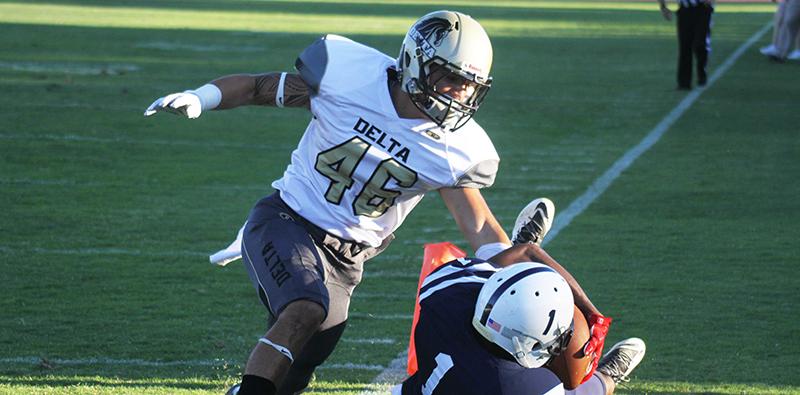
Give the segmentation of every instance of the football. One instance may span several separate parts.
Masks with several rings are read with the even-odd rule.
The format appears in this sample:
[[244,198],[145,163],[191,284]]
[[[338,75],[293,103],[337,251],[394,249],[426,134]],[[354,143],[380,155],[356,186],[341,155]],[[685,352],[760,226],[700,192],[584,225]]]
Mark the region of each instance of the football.
[[565,351],[560,355],[553,358],[546,366],[557,375],[561,380],[565,389],[571,390],[577,387],[591,367],[592,357],[583,355],[583,347],[590,337],[588,325],[584,316],[580,310],[575,305],[573,318],[574,324],[574,331],[571,339]]

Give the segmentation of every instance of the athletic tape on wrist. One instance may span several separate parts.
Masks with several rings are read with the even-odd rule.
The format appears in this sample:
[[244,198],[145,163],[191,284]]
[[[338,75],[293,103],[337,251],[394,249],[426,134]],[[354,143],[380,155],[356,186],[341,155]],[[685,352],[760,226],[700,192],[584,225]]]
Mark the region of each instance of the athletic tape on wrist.
[[189,91],[199,97],[201,105],[202,111],[214,109],[220,104],[222,98],[222,94],[220,89],[216,85],[212,84],[206,84],[193,91]]
[[277,107],[282,108],[284,107],[284,93],[285,81],[287,73],[282,71],[280,78],[276,94],[275,102]]
[[485,244],[479,247],[475,252],[476,257],[483,260],[487,260],[497,254],[511,247],[511,244],[508,244],[500,242],[491,243]]
[[293,363],[293,356],[290,350],[285,347],[282,346],[274,343],[264,337],[263,337],[258,340],[261,343],[268,345],[272,347],[288,358],[290,361],[290,363]]

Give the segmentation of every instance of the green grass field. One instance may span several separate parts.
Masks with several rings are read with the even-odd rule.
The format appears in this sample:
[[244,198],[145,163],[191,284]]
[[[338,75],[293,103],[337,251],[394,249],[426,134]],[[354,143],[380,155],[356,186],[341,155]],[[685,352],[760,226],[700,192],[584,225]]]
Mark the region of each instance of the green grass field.
[[[507,228],[530,198],[548,195],[562,211],[631,147],[635,146],[688,95],[675,89],[676,43],[674,25],[661,19],[656,2],[547,1],[304,1],[0,0],[0,293],[0,394],[221,394],[237,380],[250,349],[265,329],[265,314],[239,262],[220,269],[207,264],[207,255],[228,244],[252,205],[282,173],[309,117],[305,111],[255,108],[209,113],[194,121],[163,115],[145,119],[141,113],[158,96],[197,87],[223,74],[291,69],[298,53],[322,33],[341,33],[395,56],[405,31],[416,18],[438,8],[456,9],[470,14],[485,25],[495,45],[494,87],[477,117],[492,137],[502,159],[498,183],[483,194]],[[668,129],[660,141],[640,157],[547,245],[547,250],[576,276],[600,310],[615,318],[607,344],[635,335],[646,340],[649,352],[630,382],[618,391],[627,394],[800,394],[800,340],[798,281],[800,202],[800,63],[774,64],[757,53],[772,32],[767,30]],[[367,265],[365,278],[354,296],[350,325],[332,358],[318,372],[309,394],[357,394],[386,388],[373,380],[406,348],[423,243],[449,240],[466,247],[438,196],[432,195],[410,216],[391,249]],[[774,3],[719,3],[715,17],[711,73],[771,21]]]

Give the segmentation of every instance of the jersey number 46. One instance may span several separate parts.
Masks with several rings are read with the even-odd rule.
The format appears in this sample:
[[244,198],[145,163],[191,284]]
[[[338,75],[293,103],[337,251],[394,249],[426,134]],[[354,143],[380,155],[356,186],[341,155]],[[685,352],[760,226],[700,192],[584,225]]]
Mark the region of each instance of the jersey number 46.
[[[353,213],[358,216],[365,216],[374,218],[382,215],[394,204],[395,200],[402,192],[386,187],[390,180],[394,180],[397,186],[411,188],[417,182],[417,173],[402,164],[393,158],[388,158],[380,162],[352,203]],[[359,137],[354,137],[347,141],[317,154],[315,169],[331,181],[324,196],[328,202],[339,205],[345,192],[353,186],[354,182],[353,175],[369,149],[371,145]]]

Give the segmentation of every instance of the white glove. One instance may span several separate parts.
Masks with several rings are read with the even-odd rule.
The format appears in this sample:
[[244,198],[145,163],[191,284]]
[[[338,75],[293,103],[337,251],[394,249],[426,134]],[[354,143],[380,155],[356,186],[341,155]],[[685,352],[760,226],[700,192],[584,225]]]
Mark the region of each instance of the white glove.
[[209,110],[217,107],[221,101],[221,91],[214,84],[207,84],[202,87],[194,91],[188,91],[180,93],[174,93],[158,99],[149,106],[144,113],[144,116],[150,116],[158,112],[163,111],[186,116],[191,119],[198,118],[204,110]]
[[164,111],[185,116],[191,119],[198,118],[202,111],[202,105],[199,98],[196,94],[187,92],[181,93],[174,93],[158,99],[150,105],[144,113],[144,116],[150,116],[160,111]]

